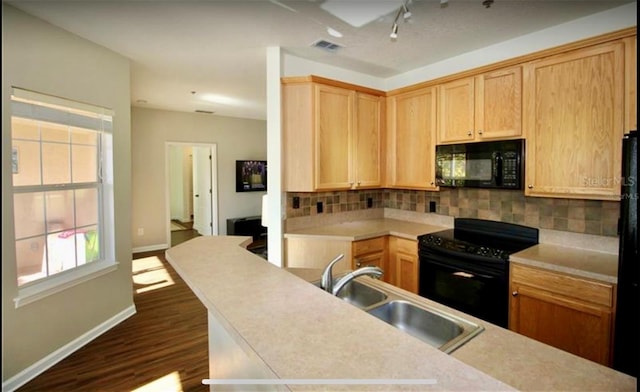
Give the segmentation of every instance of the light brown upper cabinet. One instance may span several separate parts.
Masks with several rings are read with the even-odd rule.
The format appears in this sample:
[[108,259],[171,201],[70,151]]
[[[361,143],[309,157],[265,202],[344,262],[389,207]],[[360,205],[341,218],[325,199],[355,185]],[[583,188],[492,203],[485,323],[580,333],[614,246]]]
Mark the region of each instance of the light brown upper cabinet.
[[625,97],[626,101],[625,110],[625,132],[631,130],[637,130],[637,36],[624,39],[625,47]]
[[380,187],[382,183],[382,138],[381,125],[382,100],[380,96],[339,86],[313,82],[314,76],[303,78],[283,78],[282,85],[283,157],[284,187],[285,191],[297,191],[302,192]]
[[395,188],[434,190],[438,189],[435,183],[436,104],[436,90],[433,86],[388,97],[387,102],[388,137],[387,141],[388,151],[388,187]]
[[620,195],[621,150],[625,113],[624,109],[625,45],[620,40],[568,52],[524,64],[524,132],[527,140],[526,144],[525,195],[532,196],[616,200]]
[[445,144],[519,137],[522,133],[522,69],[519,65],[508,68],[485,73],[480,75],[454,80],[438,86],[439,95],[438,100],[438,144]]

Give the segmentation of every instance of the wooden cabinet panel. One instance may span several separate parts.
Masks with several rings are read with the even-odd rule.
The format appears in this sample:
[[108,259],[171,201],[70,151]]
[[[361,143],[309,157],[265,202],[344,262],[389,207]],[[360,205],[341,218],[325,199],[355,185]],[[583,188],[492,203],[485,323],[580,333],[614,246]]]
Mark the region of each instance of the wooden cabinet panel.
[[390,276],[391,284],[416,294],[418,293],[419,266],[417,245],[417,241],[391,236],[389,238],[389,260],[391,272]]
[[624,43],[614,42],[571,52],[531,62],[525,65],[525,132],[527,140],[526,183],[525,195],[534,196],[617,200],[620,193],[621,147],[624,124],[624,90]]
[[355,181],[354,188],[367,188],[380,187],[382,184],[382,170],[384,166],[382,139],[382,129],[381,125],[382,105],[381,97],[358,92],[356,93],[355,126],[352,159],[354,168],[353,181]]
[[475,136],[474,113],[474,101],[475,97],[474,90],[474,78],[470,77],[443,84],[438,87],[439,95],[438,106],[439,124],[438,143],[464,142],[473,140]]
[[355,92],[337,87],[316,84],[314,88],[315,92],[316,129],[315,138],[315,186],[316,190],[340,189],[347,189],[351,187],[351,149],[353,113],[353,107]]
[[506,139],[522,136],[522,70],[521,66],[517,66],[456,80],[438,86],[439,93],[438,106],[439,123],[438,144],[456,143],[497,139]]
[[353,252],[354,256],[357,256],[373,252],[385,250],[386,246],[385,242],[386,238],[385,236],[382,236],[371,239],[355,241],[353,243]]
[[475,127],[477,140],[483,140],[518,137],[522,135],[522,67],[518,66],[486,73],[476,77],[476,110]]
[[612,336],[613,304],[613,285],[592,281],[563,274],[511,264],[510,289],[512,293],[510,301],[509,329],[542,342],[605,365],[610,365]]
[[637,130],[637,37],[633,36],[624,40],[625,46],[625,97],[626,101],[625,110],[625,132],[631,130]]
[[283,79],[282,89],[284,190],[306,192],[381,187],[383,179],[383,137],[381,124],[382,106],[382,97],[339,86],[312,82],[313,77]]
[[436,121],[436,93],[434,88],[428,88],[391,97],[388,101],[389,141],[389,186],[393,188],[400,188],[434,190],[439,189],[435,184],[435,143]]
[[381,236],[365,240],[361,240],[352,242],[352,250],[353,258],[351,264],[353,270],[367,266],[376,266],[380,268],[384,271],[382,278],[383,281],[391,283],[389,272],[387,236]]

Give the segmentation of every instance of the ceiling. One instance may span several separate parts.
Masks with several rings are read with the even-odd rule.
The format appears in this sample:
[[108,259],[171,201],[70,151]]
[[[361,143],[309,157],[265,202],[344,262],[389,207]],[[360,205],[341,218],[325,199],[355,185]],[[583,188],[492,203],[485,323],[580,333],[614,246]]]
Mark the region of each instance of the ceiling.
[[[89,0],[63,1],[16,0],[6,2],[28,13],[121,54],[131,60],[131,105],[160,109],[191,112],[198,110],[225,116],[258,119],[266,119],[266,47],[279,46],[287,53],[384,79],[470,51],[635,1],[629,0],[496,0],[487,9],[481,0],[450,0],[443,5],[440,0],[408,0],[407,7],[412,16],[405,21],[402,0],[274,0],[109,1]],[[320,38],[342,46],[332,52],[310,46]],[[394,40],[389,36],[397,15],[398,37]],[[340,33],[342,37],[330,36],[328,27]]]

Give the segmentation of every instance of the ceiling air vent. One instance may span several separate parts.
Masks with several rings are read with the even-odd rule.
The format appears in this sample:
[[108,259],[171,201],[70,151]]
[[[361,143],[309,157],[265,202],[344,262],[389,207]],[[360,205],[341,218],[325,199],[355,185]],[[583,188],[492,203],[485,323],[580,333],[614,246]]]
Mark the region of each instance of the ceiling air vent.
[[214,113],[213,111],[201,110],[195,110],[196,113],[208,114],[212,114]]
[[340,48],[342,48],[342,46],[323,39],[321,39],[315,42],[310,46],[318,48],[331,52],[335,52]]

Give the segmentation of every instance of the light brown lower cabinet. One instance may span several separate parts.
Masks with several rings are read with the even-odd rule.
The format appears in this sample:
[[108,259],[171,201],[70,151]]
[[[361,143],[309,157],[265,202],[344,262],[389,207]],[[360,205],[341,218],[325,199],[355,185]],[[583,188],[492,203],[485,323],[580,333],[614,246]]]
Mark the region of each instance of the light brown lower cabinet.
[[389,236],[389,260],[391,284],[413,293],[418,294],[418,284],[419,268],[417,244],[416,240],[410,240],[398,237]]
[[607,366],[611,365],[613,323],[614,317],[615,286],[611,284],[511,263],[510,286],[511,295],[510,300],[509,329],[539,341]]
[[379,237],[352,242],[352,253],[353,257],[352,262],[352,270],[367,266],[375,266],[381,268],[384,272],[382,280],[388,283],[392,283],[389,279],[387,262],[388,258],[387,249],[387,236],[381,236]]

